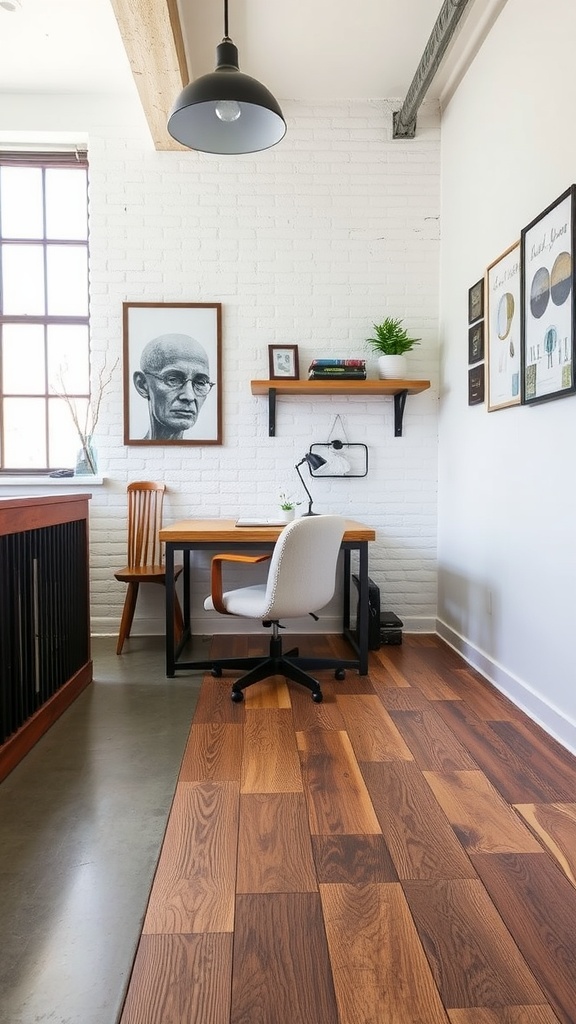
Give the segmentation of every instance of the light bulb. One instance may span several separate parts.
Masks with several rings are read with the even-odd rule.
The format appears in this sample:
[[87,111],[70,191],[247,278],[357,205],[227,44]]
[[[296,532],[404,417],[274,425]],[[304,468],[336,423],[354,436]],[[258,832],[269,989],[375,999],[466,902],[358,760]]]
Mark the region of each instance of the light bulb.
[[241,109],[239,104],[233,100],[220,100],[215,107],[215,111],[217,116],[221,121],[230,123],[238,120],[241,114]]

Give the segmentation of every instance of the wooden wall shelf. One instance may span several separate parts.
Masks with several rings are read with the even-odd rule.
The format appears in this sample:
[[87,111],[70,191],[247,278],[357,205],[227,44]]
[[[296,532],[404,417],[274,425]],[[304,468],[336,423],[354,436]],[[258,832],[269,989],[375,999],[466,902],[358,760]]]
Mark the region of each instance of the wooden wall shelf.
[[276,399],[278,395],[329,395],[346,394],[362,396],[373,395],[394,398],[395,415],[394,424],[394,433],[396,437],[402,436],[403,415],[407,395],[418,394],[430,388],[430,381],[426,380],[378,380],[349,381],[301,380],[251,380],[251,390],[253,395],[267,395],[269,407],[269,436],[276,436]]

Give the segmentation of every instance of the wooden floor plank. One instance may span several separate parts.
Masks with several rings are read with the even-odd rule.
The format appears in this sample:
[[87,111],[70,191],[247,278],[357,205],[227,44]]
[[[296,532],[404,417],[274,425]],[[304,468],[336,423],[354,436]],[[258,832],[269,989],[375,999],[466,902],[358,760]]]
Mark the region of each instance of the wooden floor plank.
[[142,935],[137,952],[131,980],[120,1024],[230,1024],[230,997],[232,970],[232,934],[180,935]]
[[527,1006],[487,1008],[453,1009],[448,1011],[450,1024],[558,1024],[558,1018],[548,1006],[534,1006]]
[[311,838],[318,882],[331,883],[347,883],[361,885],[373,882],[397,881],[398,877],[388,850],[382,835],[337,835],[325,836],[316,835]]
[[556,804],[530,804],[516,805],[515,809],[519,813],[542,843],[550,852],[569,880],[576,886],[576,803],[568,804],[554,803]]
[[469,852],[501,853],[512,852],[541,852],[541,847],[511,808],[500,796],[483,773],[478,771],[424,772],[424,776],[464,848]]
[[410,762],[396,762],[386,764],[364,763],[360,766],[387,845],[399,877],[403,879],[436,878],[436,879],[474,877],[474,870],[417,765]]
[[317,883],[308,824],[306,804],[303,793],[277,793],[273,794],[243,794],[240,801],[240,827],[239,831],[237,893],[317,892]]
[[192,725],[184,754],[179,778],[180,782],[209,781],[239,781],[240,776],[243,740],[243,728],[241,724],[234,724],[218,721],[213,723],[201,723]]
[[376,695],[336,695],[336,703],[340,710],[357,759],[363,761],[413,760],[413,755],[391,717]]
[[379,834],[381,830],[371,802],[350,741],[345,732],[316,732],[307,733],[299,732],[297,738],[302,766],[305,793],[307,798],[311,834]]
[[402,885],[422,943],[427,955],[444,1004],[447,1008],[539,1004],[546,1000],[479,880],[475,879],[436,881],[404,881]]
[[513,722],[492,722],[491,727],[505,744],[513,751],[516,757],[530,764],[532,771],[537,773],[539,780],[546,787],[550,801],[576,802],[576,766],[573,759],[553,741],[546,741],[543,731],[534,725],[530,727],[519,721]]
[[391,717],[404,739],[421,769],[444,771],[474,769],[478,767],[476,763],[464,746],[458,741],[441,717],[429,704],[425,710],[397,711],[391,713]]
[[576,1009],[576,891],[554,861],[545,853],[535,854],[473,854],[471,859],[492,900],[543,990],[547,1000],[562,1024],[574,1024]]
[[302,790],[302,781],[298,754],[292,721],[291,710],[262,708],[260,709],[246,710],[242,767],[241,793],[297,792]]
[[230,1024],[330,1024],[339,1024],[320,902],[318,893],[239,895],[237,899]]
[[548,786],[540,778],[529,762],[519,757],[498,735],[489,723],[483,721],[463,700],[441,702],[437,703],[437,710],[457,737],[467,748],[479,766],[506,801],[512,804],[518,803],[545,802],[554,798],[550,793]]
[[461,698],[474,708],[475,715],[487,721],[517,720],[522,714],[514,704],[501,694],[475,671],[471,667],[464,668],[460,666],[453,671],[451,685]]
[[339,1024],[355,1024],[421,1021],[427,1024],[446,1024],[446,1017],[399,883],[386,883],[361,886],[340,884],[321,885],[320,890],[339,1013]]
[[235,893],[239,791],[237,783],[178,783],[163,845],[162,854],[154,880],[143,928],[144,933],[181,933],[232,932],[234,925],[234,899]]

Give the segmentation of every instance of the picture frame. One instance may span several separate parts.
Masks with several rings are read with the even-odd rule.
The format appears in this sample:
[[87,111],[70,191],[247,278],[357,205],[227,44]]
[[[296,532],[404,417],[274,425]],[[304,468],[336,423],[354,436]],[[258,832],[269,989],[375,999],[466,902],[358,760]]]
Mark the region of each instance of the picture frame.
[[468,405],[470,406],[484,403],[485,399],[485,364],[481,363],[468,370]]
[[123,361],[124,445],[222,445],[222,430],[221,303],[188,303],[123,302]]
[[468,345],[468,360],[469,364],[474,364],[484,359],[484,320],[481,320],[469,328]]
[[488,266],[486,274],[486,308],[488,411],[494,411],[520,404],[521,400],[520,375],[521,369],[521,301],[520,240],[517,240]]
[[299,380],[299,368],[298,345],[275,345],[273,344],[268,346],[269,364],[269,379],[274,380],[282,379],[287,380]]
[[521,400],[523,404],[532,404],[573,394],[576,389],[574,369],[575,347],[574,231],[576,186],[573,184],[521,231],[521,296],[522,318],[521,351]]
[[484,279],[482,278],[468,290],[468,323],[472,324],[479,319],[484,318]]

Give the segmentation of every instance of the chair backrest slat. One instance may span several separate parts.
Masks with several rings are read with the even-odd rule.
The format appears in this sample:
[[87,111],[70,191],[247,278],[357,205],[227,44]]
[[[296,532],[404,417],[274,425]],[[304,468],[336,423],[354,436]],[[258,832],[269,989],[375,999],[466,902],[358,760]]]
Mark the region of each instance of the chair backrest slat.
[[128,567],[133,569],[162,564],[162,553],[159,538],[159,532],[162,525],[162,513],[165,485],[145,481],[130,483],[127,488],[128,500]]

